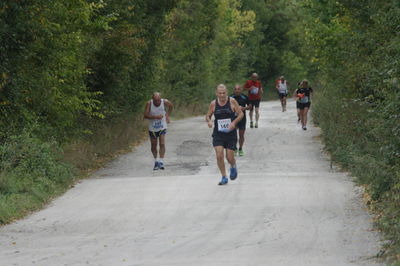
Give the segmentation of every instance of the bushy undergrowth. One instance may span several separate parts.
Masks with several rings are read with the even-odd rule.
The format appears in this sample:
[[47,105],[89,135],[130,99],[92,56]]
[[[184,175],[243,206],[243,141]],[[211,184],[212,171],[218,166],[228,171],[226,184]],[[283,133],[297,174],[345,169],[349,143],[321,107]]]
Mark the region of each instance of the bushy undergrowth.
[[370,102],[362,100],[353,100],[343,99],[332,101],[331,95],[335,95],[335,88],[324,89],[317,95],[313,113],[316,121],[323,130],[323,135],[326,146],[334,160],[340,164],[344,169],[348,170],[356,177],[357,182],[367,185],[367,190],[373,201],[372,205],[377,213],[377,226],[383,230],[390,240],[391,255],[400,254],[400,159],[399,116],[396,110],[399,106],[399,95],[394,95],[387,100],[380,102]]
[[13,219],[21,216],[37,208],[42,204],[47,202],[51,197],[65,190],[71,183],[73,179],[73,172],[70,166],[60,161],[60,152],[55,142],[44,142],[32,136],[27,132],[23,132],[21,135],[9,137],[0,147],[0,224],[7,223]]

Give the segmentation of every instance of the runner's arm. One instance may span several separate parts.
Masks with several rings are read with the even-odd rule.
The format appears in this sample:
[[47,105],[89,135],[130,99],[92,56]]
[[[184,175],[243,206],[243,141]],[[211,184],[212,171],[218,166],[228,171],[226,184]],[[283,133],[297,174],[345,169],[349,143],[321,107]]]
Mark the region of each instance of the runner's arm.
[[172,102],[168,101],[170,100],[165,99],[164,101],[164,105],[165,104],[167,108],[166,115],[166,119],[167,123],[170,123],[170,114],[171,114],[173,109],[173,105]]
[[237,115],[237,116],[230,124],[228,128],[231,130],[234,130],[236,127],[237,123],[241,120],[242,120],[243,116],[244,116],[243,112],[240,107],[236,100],[232,98],[230,98],[231,104],[233,110]]
[[248,82],[246,82],[243,86],[243,90],[248,91],[250,90],[251,86],[248,85]]
[[215,108],[215,100],[210,103],[209,109],[206,115],[206,118],[205,118],[209,128],[212,128],[213,124],[212,125],[212,120],[211,118],[214,112]]
[[150,102],[147,102],[145,107],[144,116],[145,119],[162,119],[163,116],[162,115],[154,116],[150,115]]
[[298,89],[296,89],[295,93],[293,95],[293,100],[294,98],[297,102],[299,98],[297,95],[298,93]]
[[243,109],[241,110],[251,110],[252,109],[252,105],[250,101],[249,101],[247,97],[246,103],[246,107]]

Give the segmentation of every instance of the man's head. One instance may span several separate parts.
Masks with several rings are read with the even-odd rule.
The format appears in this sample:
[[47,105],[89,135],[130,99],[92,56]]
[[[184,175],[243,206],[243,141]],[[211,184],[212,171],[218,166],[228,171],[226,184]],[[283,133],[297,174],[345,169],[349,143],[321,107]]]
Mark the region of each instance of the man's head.
[[257,81],[258,79],[258,74],[256,73],[252,73],[251,78],[253,81]]
[[216,95],[218,98],[218,99],[222,100],[226,99],[228,93],[227,90],[226,86],[223,84],[219,84],[216,89]]
[[280,76],[280,80],[283,81],[285,80],[284,76]]
[[154,92],[152,96],[152,99],[155,106],[159,106],[161,103],[161,94],[158,92]]
[[302,85],[300,86],[304,88],[308,87],[308,80],[304,79],[303,79],[300,85]]
[[242,89],[240,85],[238,84],[236,84],[234,88],[234,94],[236,95],[240,95],[242,93]]

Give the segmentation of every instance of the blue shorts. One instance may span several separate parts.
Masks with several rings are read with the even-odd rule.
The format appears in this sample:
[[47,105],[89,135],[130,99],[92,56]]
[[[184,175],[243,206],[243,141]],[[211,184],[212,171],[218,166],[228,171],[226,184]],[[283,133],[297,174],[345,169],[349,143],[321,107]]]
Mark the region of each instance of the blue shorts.
[[164,130],[156,131],[158,132],[149,131],[149,135],[151,139],[156,139],[160,137],[162,135],[166,135],[167,131],[167,129],[162,129]]

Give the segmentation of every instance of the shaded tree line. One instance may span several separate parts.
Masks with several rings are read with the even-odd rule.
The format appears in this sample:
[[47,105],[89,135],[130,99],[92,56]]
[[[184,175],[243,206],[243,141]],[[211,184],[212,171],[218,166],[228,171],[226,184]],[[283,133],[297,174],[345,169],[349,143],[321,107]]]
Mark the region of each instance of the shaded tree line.
[[94,135],[101,136],[101,127],[128,116],[140,116],[144,103],[153,91],[159,91],[179,106],[201,106],[214,96],[214,87],[221,82],[231,85],[237,82],[241,83],[253,71],[259,72],[264,81],[279,74],[279,65],[283,62],[276,52],[288,49],[285,24],[290,18],[282,10],[285,1],[227,0],[203,0],[199,1],[179,0],[73,0],[69,1],[55,0],[5,0],[0,3],[0,211],[0,222],[6,222],[18,215],[19,210],[31,209],[38,205],[23,203],[28,201],[45,202],[54,191],[60,191],[73,180],[74,173],[71,166],[62,162],[61,148],[82,139],[90,141]]
[[399,32],[400,18],[400,1],[368,0],[364,1],[348,0],[300,0],[289,2],[295,14],[291,33],[294,39],[300,40],[300,53],[308,72],[318,86],[314,111],[314,117],[323,130],[325,142],[334,159],[356,176],[361,184],[367,185],[367,190],[372,197],[371,201],[377,212],[378,224],[386,233],[390,241],[391,253],[395,259],[400,253],[400,88],[400,36]]

